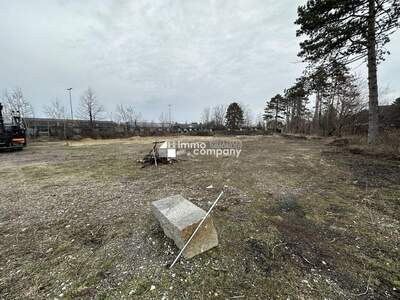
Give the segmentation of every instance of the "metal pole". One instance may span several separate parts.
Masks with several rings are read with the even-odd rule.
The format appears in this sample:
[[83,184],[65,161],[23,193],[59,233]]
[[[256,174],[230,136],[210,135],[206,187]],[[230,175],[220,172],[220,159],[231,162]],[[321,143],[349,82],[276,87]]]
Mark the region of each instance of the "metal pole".
[[73,115],[72,102],[71,92],[72,88],[69,88],[67,89],[69,92],[70,108],[71,118],[72,121],[74,119]]
[[64,116],[64,140],[68,139],[67,138],[66,133],[66,120]]
[[169,111],[169,126],[171,127],[172,120],[171,119],[171,104],[168,105]]
[[223,194],[223,191],[222,191],[212,205],[204,217],[195,230],[189,239],[181,250],[178,255],[173,262],[170,267],[171,270],[172,268],[178,260],[182,254],[193,238],[197,232],[208,216]]

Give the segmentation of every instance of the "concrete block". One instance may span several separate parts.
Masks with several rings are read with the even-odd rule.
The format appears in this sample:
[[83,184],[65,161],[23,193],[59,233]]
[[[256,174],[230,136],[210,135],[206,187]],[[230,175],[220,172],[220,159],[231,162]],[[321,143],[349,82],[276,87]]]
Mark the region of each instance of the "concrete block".
[[[176,195],[152,202],[152,211],[159,222],[165,233],[169,238],[173,239],[178,248],[182,249],[189,238],[206,214],[204,210],[198,207],[180,195]],[[210,216],[209,216],[183,253],[184,258],[190,258],[196,255],[204,252],[218,245],[218,236]]]

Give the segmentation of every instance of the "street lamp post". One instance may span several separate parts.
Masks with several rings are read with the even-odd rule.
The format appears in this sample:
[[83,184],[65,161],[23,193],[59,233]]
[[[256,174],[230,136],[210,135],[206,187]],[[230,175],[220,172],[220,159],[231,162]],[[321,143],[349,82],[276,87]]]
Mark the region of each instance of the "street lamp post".
[[171,112],[171,104],[168,104],[168,109],[169,117],[168,115],[169,123],[169,127],[173,126],[172,125]]
[[68,88],[67,89],[69,92],[70,108],[71,118],[72,121],[74,119],[73,116],[72,99],[71,94],[72,88]]

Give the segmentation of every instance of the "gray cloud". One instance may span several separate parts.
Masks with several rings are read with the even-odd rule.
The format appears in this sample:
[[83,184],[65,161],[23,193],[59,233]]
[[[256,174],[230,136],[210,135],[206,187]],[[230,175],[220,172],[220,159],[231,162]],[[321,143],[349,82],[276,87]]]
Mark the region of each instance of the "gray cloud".
[[[0,21],[1,30],[0,89],[20,86],[31,101],[40,116],[43,105],[56,97],[66,101],[66,87],[73,87],[74,102],[76,106],[80,94],[89,85],[95,89],[99,98],[110,112],[119,103],[132,103],[147,120],[157,120],[159,115],[167,110],[168,104],[172,104],[174,118],[179,121],[197,120],[203,107],[235,100],[247,104],[255,112],[262,112],[265,100],[289,86],[301,73],[303,67],[296,55],[298,51],[298,41],[295,36],[296,7],[305,1],[284,0],[278,1],[257,0],[231,1],[212,0],[206,1],[185,0],[179,1],[41,1],[1,1],[0,8],[4,16]],[[400,61],[394,54],[380,68],[380,77],[382,84],[389,85],[393,96],[399,93],[395,73]],[[390,47],[392,51],[400,44],[400,39],[397,33]],[[363,67],[356,70],[365,73]]]

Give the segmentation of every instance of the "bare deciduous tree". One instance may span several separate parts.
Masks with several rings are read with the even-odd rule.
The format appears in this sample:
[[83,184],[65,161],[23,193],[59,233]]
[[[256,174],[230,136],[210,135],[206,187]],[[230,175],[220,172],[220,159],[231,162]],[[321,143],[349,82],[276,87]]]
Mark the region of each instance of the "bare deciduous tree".
[[136,125],[138,121],[139,121],[141,116],[140,113],[136,112],[133,106],[131,105],[124,106],[123,104],[119,104],[116,109],[117,117],[118,122],[120,122],[132,125]]
[[6,90],[3,93],[3,100],[5,108],[5,115],[9,115],[13,112],[19,112],[22,118],[30,117],[34,117],[34,111],[32,106],[29,101],[25,98],[21,89],[17,87],[10,92]]
[[60,103],[58,99],[56,99],[49,104],[50,105],[45,105],[43,110],[46,115],[50,118],[57,119],[65,119],[66,117],[66,111],[65,106]]
[[212,121],[214,122],[216,128],[223,128],[224,126],[225,116],[226,112],[226,108],[224,105],[220,104],[213,107],[212,117]]
[[350,122],[354,122],[354,116],[355,116],[368,106],[363,95],[360,87],[358,84],[358,79],[354,77],[350,77],[348,81],[344,83],[344,84],[340,92],[337,96],[337,101],[335,110],[337,122],[336,127],[336,134],[340,136],[344,127]]
[[251,110],[248,106],[241,103],[240,104],[241,108],[242,107],[243,112],[243,116],[244,120],[243,121],[243,125],[246,127],[251,127],[253,124],[253,114]]
[[166,113],[162,112],[159,117],[159,121],[161,124],[161,125],[163,129],[168,123],[169,125],[169,122],[168,117]]
[[255,119],[255,125],[256,125],[258,129],[262,129],[264,126],[264,122],[263,115],[262,113],[258,113]]
[[208,126],[211,121],[211,112],[210,107],[206,107],[205,109],[204,107],[201,118],[201,123],[206,126]]
[[80,118],[87,120],[89,120],[91,127],[94,127],[94,123],[101,115],[104,111],[103,107],[99,102],[96,96],[94,91],[89,86],[88,88],[83,94],[81,97],[79,109],[78,114]]

